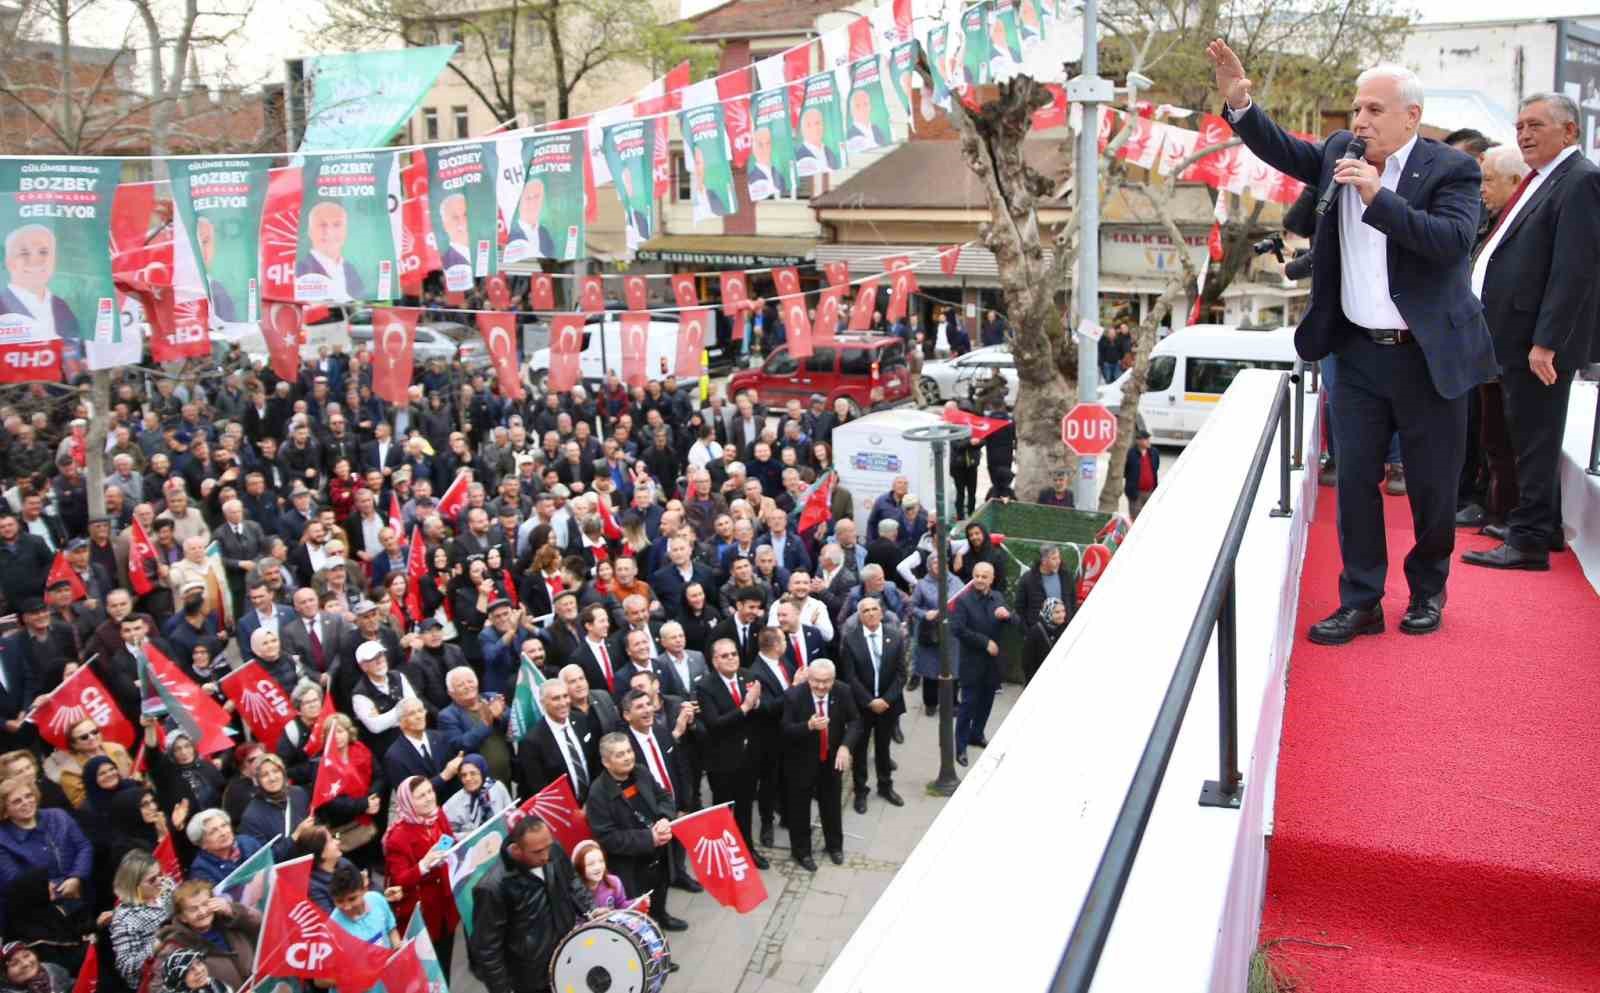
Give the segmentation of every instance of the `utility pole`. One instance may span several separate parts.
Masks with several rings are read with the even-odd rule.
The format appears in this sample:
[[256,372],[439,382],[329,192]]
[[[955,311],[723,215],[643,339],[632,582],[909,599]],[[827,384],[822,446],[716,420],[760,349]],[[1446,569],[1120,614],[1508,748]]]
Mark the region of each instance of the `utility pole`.
[[[1098,75],[1098,0],[1083,0],[1083,49],[1080,74],[1066,83],[1067,97],[1081,108],[1075,180],[1078,197],[1077,207],[1080,230],[1077,279],[1077,307],[1079,326],[1085,321],[1099,322],[1098,290],[1100,209],[1098,166],[1098,107],[1115,99],[1112,82]],[[1100,383],[1096,340],[1078,335],[1078,402],[1097,403]],[[1096,507],[1098,486],[1096,457],[1082,457],[1075,486],[1075,501],[1078,508]]]

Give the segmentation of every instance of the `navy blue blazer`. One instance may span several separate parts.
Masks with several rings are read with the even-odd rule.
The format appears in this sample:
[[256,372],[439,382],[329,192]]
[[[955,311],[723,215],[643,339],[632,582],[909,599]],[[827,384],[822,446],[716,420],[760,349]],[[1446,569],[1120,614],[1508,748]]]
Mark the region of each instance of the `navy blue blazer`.
[[[262,625],[253,606],[247,605],[245,611],[239,618],[237,624],[237,636],[241,658],[246,662],[254,658],[250,645],[251,636]],[[275,611],[278,621],[278,629],[281,643],[284,629],[299,616],[291,608],[282,604],[276,604]]]
[[[1482,306],[1471,290],[1471,262],[1481,208],[1479,167],[1472,156],[1419,136],[1395,190],[1381,190],[1363,214],[1363,221],[1387,235],[1389,282],[1394,303],[1422,349],[1435,389],[1445,398],[1455,398],[1499,374]],[[1310,308],[1294,335],[1299,356],[1311,362],[1338,352],[1354,332],[1342,315],[1339,210],[1332,209],[1318,221],[1313,238],[1314,266]],[[1231,126],[1255,156],[1280,171],[1322,190],[1331,180],[1335,164],[1354,135],[1344,129],[1315,144],[1290,136],[1253,103]]]

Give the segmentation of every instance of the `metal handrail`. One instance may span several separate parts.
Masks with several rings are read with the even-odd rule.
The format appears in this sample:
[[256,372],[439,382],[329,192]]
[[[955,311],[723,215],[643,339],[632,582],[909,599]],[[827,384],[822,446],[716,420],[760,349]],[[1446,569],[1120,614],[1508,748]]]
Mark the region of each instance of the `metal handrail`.
[[1587,475],[1600,476],[1600,384],[1597,384],[1597,396],[1594,422],[1591,439],[1589,463],[1586,471]]
[[1239,808],[1244,786],[1239,764],[1236,691],[1235,565],[1272,448],[1273,434],[1282,436],[1279,448],[1281,491],[1279,506],[1270,513],[1275,517],[1289,510],[1290,374],[1284,373],[1253,455],[1248,472],[1169,685],[1050,987],[1052,993],[1088,993],[1128,880],[1215,629],[1218,646],[1219,706],[1219,779],[1203,784],[1200,805]]

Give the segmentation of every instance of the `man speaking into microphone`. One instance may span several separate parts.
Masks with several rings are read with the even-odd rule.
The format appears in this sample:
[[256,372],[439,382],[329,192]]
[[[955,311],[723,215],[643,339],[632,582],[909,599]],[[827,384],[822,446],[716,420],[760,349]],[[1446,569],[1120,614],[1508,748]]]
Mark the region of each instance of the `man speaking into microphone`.
[[[1249,149],[1273,168],[1334,194],[1313,235],[1314,268],[1310,307],[1295,336],[1297,352],[1309,362],[1336,355],[1339,374],[1333,386],[1332,426],[1337,448],[1338,528],[1342,558],[1338,610],[1309,628],[1311,642],[1334,645],[1383,631],[1387,550],[1380,485],[1390,435],[1399,433],[1416,540],[1403,565],[1410,594],[1399,628],[1407,634],[1428,634],[1440,626],[1454,541],[1455,492],[1464,456],[1468,391],[1498,374],[1480,303],[1471,290],[1469,258],[1479,223],[1481,173],[1473,157],[1417,135],[1424,95],[1417,76],[1400,66],[1377,66],[1360,73],[1351,113],[1352,127],[1315,144],[1288,135],[1251,101],[1251,84],[1237,55],[1220,39],[1207,45],[1228,122]],[[1362,157],[1346,157],[1347,148],[1358,137],[1366,144]]]

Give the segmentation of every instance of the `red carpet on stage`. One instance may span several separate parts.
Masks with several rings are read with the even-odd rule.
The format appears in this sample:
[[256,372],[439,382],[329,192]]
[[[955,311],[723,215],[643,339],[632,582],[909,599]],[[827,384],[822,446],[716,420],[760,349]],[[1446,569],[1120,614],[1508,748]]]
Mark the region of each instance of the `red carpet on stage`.
[[[1323,489],[1309,541],[1288,685],[1261,941],[1296,993],[1508,993],[1600,990],[1600,600],[1569,553],[1552,555],[1549,573],[1501,572],[1453,563],[1442,630],[1424,638],[1401,635],[1396,627],[1407,603],[1402,561],[1413,540],[1405,498],[1386,499],[1390,563],[1385,610],[1388,631],[1341,647],[1318,647],[1305,639],[1306,627],[1336,608],[1339,561],[1332,489]],[[1471,531],[1458,531],[1457,553],[1495,544]]]

